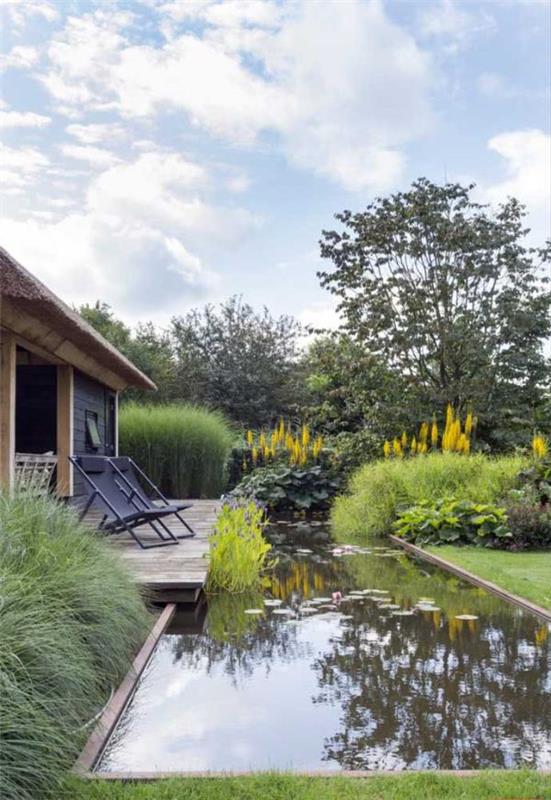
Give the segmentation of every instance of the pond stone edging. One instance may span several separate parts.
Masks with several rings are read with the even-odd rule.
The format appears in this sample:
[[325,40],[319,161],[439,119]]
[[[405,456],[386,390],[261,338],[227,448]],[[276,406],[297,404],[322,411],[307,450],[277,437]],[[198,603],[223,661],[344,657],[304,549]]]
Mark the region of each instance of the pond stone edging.
[[526,599],[511,593],[499,586],[478,576],[447,560],[426,551],[416,545],[405,541],[394,535],[389,535],[390,540],[407,551],[468,581],[495,594],[505,600],[517,606],[538,616],[547,622],[551,624],[551,611],[535,604]]

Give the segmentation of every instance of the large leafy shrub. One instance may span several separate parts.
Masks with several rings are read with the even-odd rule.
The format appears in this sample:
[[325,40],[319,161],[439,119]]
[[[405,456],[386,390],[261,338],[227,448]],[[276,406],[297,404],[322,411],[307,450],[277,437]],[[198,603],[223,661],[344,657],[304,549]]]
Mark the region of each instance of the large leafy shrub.
[[269,511],[277,513],[291,512],[318,512],[327,510],[339,487],[339,480],[333,471],[318,465],[307,467],[292,467],[280,465],[259,468],[244,478],[232,492],[232,496],[251,498],[267,507]]
[[255,504],[253,500],[246,503],[224,504],[217,519],[214,530],[209,537],[209,568],[207,586],[208,591],[249,592],[261,587],[264,570],[269,566],[269,554],[272,547],[263,536],[263,531],[267,523],[263,509]]
[[435,453],[412,459],[395,459],[383,460],[367,464],[353,475],[347,493],[337,498],[332,510],[332,519],[336,533],[340,537],[363,539],[373,535],[384,535],[389,532],[400,508],[448,496],[477,503],[493,503],[514,485],[518,473],[527,461],[519,456],[491,458],[479,453],[467,456],[454,453]]
[[64,773],[76,757],[88,733],[80,727],[99,710],[108,697],[110,687],[117,684],[146,633],[149,617],[135,584],[113,551],[97,536],[79,524],[76,515],[68,508],[48,498],[26,496],[0,497],[0,757],[1,795],[12,800],[41,800],[47,796],[59,797],[57,790]]
[[196,497],[215,497],[222,493],[226,480],[226,461],[235,436],[221,414],[188,405],[177,405],[149,406],[134,404],[128,404],[120,408],[120,454],[131,456],[165,494],[175,498]]
[[476,545],[486,547],[503,547],[513,538],[507,524],[507,516],[504,509],[494,505],[450,498],[444,498],[433,501],[422,501],[418,504],[400,511],[397,519],[393,524],[394,533],[405,540],[421,546],[445,544],[464,545]]

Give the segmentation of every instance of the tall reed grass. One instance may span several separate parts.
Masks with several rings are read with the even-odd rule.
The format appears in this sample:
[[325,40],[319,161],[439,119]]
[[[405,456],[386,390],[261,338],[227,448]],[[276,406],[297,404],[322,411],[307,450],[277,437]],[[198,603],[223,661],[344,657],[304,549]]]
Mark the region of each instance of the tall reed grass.
[[227,478],[226,471],[227,460],[235,436],[227,422],[221,414],[189,405],[175,405],[150,406],[131,403],[121,407],[119,428],[120,434],[120,452],[133,458],[136,462],[161,489],[164,493],[173,498],[199,497],[217,497],[224,491]]
[[375,536],[389,533],[399,507],[414,505],[423,500],[433,500],[448,496],[480,503],[493,503],[505,492],[512,487],[518,473],[526,463],[526,459],[519,456],[492,458],[479,454],[466,456],[451,452],[433,453],[412,459],[387,459],[366,464],[353,475],[347,493],[337,498],[332,511],[332,521],[336,535],[340,538],[354,538],[360,541]]
[[11,800],[38,800],[56,796],[64,774],[75,758],[88,732],[80,728],[105,702],[111,686],[116,684],[127,669],[133,654],[145,636],[149,622],[149,615],[134,583],[116,557],[97,536],[80,526],[73,511],[49,498],[27,495],[0,497],[0,795]]

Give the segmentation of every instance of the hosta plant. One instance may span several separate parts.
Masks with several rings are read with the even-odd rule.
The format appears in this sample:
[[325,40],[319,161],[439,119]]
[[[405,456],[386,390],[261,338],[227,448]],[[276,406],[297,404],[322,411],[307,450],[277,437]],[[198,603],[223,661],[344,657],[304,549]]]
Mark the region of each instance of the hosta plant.
[[250,498],[263,505],[271,512],[281,513],[306,512],[323,512],[327,509],[331,500],[339,489],[339,481],[333,472],[318,465],[303,468],[282,465],[259,468],[242,480],[231,494],[235,497]]
[[466,500],[458,500],[454,498],[442,498],[435,501],[425,501],[401,511],[393,526],[394,533],[405,540],[421,546],[426,545],[452,544],[457,545],[474,545],[491,548],[505,548],[513,537],[508,526],[506,513],[504,509],[492,504],[476,503]]

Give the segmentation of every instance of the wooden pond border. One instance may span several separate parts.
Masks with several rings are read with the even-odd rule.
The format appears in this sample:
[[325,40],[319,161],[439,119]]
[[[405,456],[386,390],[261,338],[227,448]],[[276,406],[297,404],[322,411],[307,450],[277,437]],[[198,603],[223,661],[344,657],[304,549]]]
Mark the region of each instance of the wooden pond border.
[[[262,771],[181,771],[145,772],[110,772],[94,771],[94,767],[100,758],[122,714],[133,696],[139,680],[159,640],[170,623],[176,611],[176,603],[168,603],[162,610],[124,679],[102,713],[72,770],[82,778],[93,780],[123,782],[150,782],[175,778],[222,778],[260,775]],[[391,534],[390,540],[410,553],[498,596],[502,599],[551,623],[551,612],[492,583],[440,557],[426,551]],[[480,770],[405,770],[401,771],[385,770],[370,771],[364,770],[329,770],[275,770],[273,774],[323,778],[342,777],[363,779],[377,777],[397,777],[402,774],[430,774],[466,778],[485,776],[493,772],[514,772],[515,770],[484,769]],[[551,776],[551,770],[534,770],[538,775]]]
[[474,574],[457,565],[427,551],[394,535],[388,536],[392,542],[418,557],[452,573],[477,586],[484,589],[517,606],[538,616],[547,622],[551,624],[551,611],[535,604],[526,599],[511,593],[501,587]]
[[92,772],[124,710],[133,696],[138,682],[158,642],[176,612],[176,603],[170,603],[165,605],[155,622],[122,682],[105,708],[88,739],[72,770],[83,777],[95,777],[96,773]]

